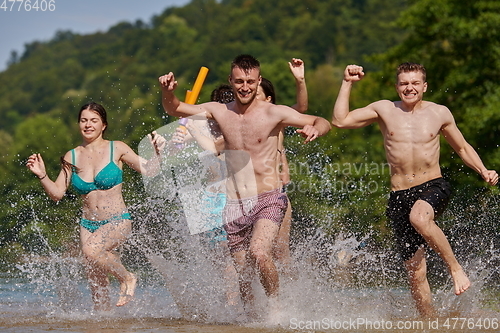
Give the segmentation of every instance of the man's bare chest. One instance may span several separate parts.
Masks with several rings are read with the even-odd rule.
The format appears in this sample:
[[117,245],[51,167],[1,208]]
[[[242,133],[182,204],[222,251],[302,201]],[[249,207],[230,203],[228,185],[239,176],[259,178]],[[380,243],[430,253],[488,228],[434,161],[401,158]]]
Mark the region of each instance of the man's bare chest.
[[439,136],[441,129],[441,124],[435,119],[426,115],[412,114],[393,114],[386,117],[381,127],[386,140],[396,142],[419,143],[427,143],[436,140]]
[[230,149],[236,149],[253,150],[266,145],[269,140],[275,135],[273,133],[276,126],[272,126],[270,122],[262,117],[247,117],[236,115],[237,116],[228,117],[221,122],[220,126],[221,130],[227,143],[230,147]]

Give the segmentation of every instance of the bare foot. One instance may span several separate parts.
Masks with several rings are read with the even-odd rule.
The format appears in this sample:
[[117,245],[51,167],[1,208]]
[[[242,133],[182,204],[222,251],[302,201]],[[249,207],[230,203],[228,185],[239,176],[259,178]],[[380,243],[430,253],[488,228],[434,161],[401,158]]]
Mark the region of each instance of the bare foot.
[[136,287],[137,281],[137,277],[132,273],[130,273],[130,277],[125,281],[121,283],[120,288],[120,293],[118,301],[115,306],[122,306],[128,303],[133,299]]
[[459,270],[452,272],[451,273],[454,284],[455,292],[456,295],[459,295],[463,293],[470,287],[471,283],[467,276],[461,267]]

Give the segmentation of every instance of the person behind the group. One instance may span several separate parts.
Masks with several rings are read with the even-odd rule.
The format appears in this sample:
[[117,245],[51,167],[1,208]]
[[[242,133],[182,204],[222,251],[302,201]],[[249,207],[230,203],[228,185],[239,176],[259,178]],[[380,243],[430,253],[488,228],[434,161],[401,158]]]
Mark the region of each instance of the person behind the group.
[[422,65],[414,63],[402,63],[397,70],[397,80],[395,85],[400,101],[381,100],[349,112],[349,99],[351,88],[355,82],[361,80],[364,76],[363,68],[356,65],[348,65],[344,72],[344,78],[333,110],[332,125],[341,128],[359,128],[378,122],[384,139],[384,145],[391,172],[391,191],[387,211],[387,215],[391,222],[396,238],[397,245],[405,264],[409,280],[411,292],[419,312],[424,316],[435,316],[429,284],[426,275],[425,245],[427,244],[440,255],[446,264],[453,280],[455,294],[460,295],[470,287],[470,281],[458,261],[445,235],[435,222],[436,217],[444,210],[451,192],[449,183],[442,178],[439,162],[440,144],[440,135],[443,135],[446,140],[468,166],[481,175],[484,180],[494,186],[498,181],[498,174],[493,170],[487,170],[473,147],[466,141],[456,125],[453,115],[447,107],[423,100],[423,96],[427,89],[426,72]]
[[[285,214],[275,244],[273,252],[275,257],[282,265],[285,272],[290,274],[291,266],[290,241],[290,234],[292,218],[292,212],[290,200],[289,200]],[[304,62],[301,59],[294,58],[288,63],[291,71],[295,79],[296,85],[296,104],[290,106],[299,112],[303,113],[307,111],[308,107],[308,96],[305,78]],[[284,130],[282,130],[279,135],[278,151],[280,162],[280,176],[282,183],[283,192],[286,192],[286,188],[290,181],[289,167],[285,152],[284,141]],[[268,80],[263,77],[257,92],[256,99],[276,104],[276,96],[274,87],[271,81]]]
[[251,288],[253,266],[258,269],[260,280],[269,299],[271,308],[268,318],[274,321],[278,305],[279,278],[272,255],[272,245],[277,235],[287,204],[286,194],[281,193],[281,183],[278,167],[279,161],[277,154],[279,132],[286,126],[299,127],[298,131],[309,142],[330,131],[330,123],[323,118],[301,114],[288,107],[260,101],[255,98],[261,79],[259,62],[254,57],[247,55],[240,55],[233,60],[229,79],[236,100],[226,104],[211,102],[195,105],[190,105],[182,102],[173,94],[178,85],[172,72],[159,77],[162,94],[162,105],[169,115],[180,117],[201,114],[217,122],[224,137],[225,153],[228,176],[226,187],[227,200],[224,211],[225,229],[228,235],[229,246],[239,277],[241,295],[245,305],[251,307],[253,302],[253,294]]
[[231,86],[227,84],[221,84],[216,88],[212,91],[210,100],[218,102],[224,104],[230,103],[230,102],[234,101],[234,96],[233,91]]
[[[102,105],[92,102],[82,106],[78,115],[79,129],[83,140],[82,144],[69,151],[61,158],[62,168],[56,180],[52,181],[48,175],[41,154],[33,154],[28,158],[27,166],[39,179],[45,191],[55,202],[62,199],[70,183],[82,199],[82,215],[79,221],[80,227],[80,238],[86,271],[90,286],[95,310],[106,310],[110,308],[109,283],[108,274],[115,276],[120,284],[120,292],[116,306],[123,306],[133,298],[138,278],[125,268],[115,250],[124,243],[131,232],[131,217],[122,197],[122,166],[124,162],[135,170],[147,175],[155,175],[160,169],[160,159],[156,154],[148,161],[140,157],[124,142],[104,140],[103,135],[108,126],[106,111]],[[165,140],[153,131],[153,137],[149,136],[157,154],[164,148]]]

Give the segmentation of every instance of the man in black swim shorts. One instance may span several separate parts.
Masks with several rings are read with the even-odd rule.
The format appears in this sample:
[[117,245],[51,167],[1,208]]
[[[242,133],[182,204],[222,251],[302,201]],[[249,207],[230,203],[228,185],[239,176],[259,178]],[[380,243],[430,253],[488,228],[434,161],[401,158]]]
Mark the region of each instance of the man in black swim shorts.
[[359,128],[374,123],[378,123],[384,139],[384,146],[388,163],[391,170],[391,191],[387,213],[392,223],[399,251],[403,257],[409,280],[411,292],[420,314],[426,317],[435,316],[430,288],[426,275],[427,271],[425,249],[426,244],[439,254],[447,266],[453,280],[455,294],[460,295],[470,287],[470,281],[458,261],[445,235],[434,221],[446,206],[450,193],[450,186],[442,178],[439,162],[440,148],[440,136],[442,135],[464,162],[492,186],[498,182],[498,174],[493,170],[487,170],[473,147],[466,141],[456,125],[453,115],[447,107],[423,100],[423,94],[427,91],[426,72],[422,65],[414,63],[402,63],[397,70],[397,81],[395,87],[400,98],[399,101],[380,100],[358,109],[349,112],[349,98],[353,83],[360,80],[364,77],[363,67],[352,65],[346,67],[341,88],[335,104],[332,120],[333,125],[340,128]]
[[417,200],[422,200],[430,204],[434,211],[436,218],[443,212],[447,205],[451,194],[451,187],[449,183],[442,178],[437,178],[417,186],[405,190],[391,191],[386,212],[387,216],[391,222],[396,241],[396,245],[401,256],[404,261],[410,260],[414,256],[418,249],[427,244],[424,238],[415,229],[411,224],[410,219],[411,210]]

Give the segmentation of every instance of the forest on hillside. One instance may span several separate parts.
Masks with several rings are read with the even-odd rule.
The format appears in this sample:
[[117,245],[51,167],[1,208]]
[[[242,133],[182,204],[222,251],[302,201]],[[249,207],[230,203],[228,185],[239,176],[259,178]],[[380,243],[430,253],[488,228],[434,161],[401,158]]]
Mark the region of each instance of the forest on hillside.
[[[82,35],[59,30],[50,41],[26,44],[23,54],[13,53],[7,69],[0,73],[0,143],[3,148],[0,157],[0,257],[11,262],[24,253],[63,248],[74,239],[80,199],[71,189],[61,202],[53,203],[44,193],[38,181],[24,166],[27,157],[34,152],[42,153],[51,178],[58,176],[60,156],[80,143],[76,118],[79,107],[90,100],[104,104],[111,120],[107,136],[114,140],[122,140],[135,149],[145,134],[175,120],[164,115],[161,104],[157,77],[172,70],[179,81],[179,93],[191,88],[199,68],[206,65],[210,70],[198,102],[208,101],[211,90],[226,81],[231,60],[240,53],[252,54],[261,61],[263,75],[275,84],[279,104],[293,105],[295,97],[295,88],[287,63],[292,57],[304,59],[309,96],[309,113],[330,119],[345,65],[354,63],[364,66],[367,75],[354,89],[351,98],[351,108],[360,107],[379,99],[397,99],[394,87],[395,69],[400,62],[410,61],[422,63],[427,69],[429,86],[426,99],[448,106],[469,143],[476,148],[487,168],[498,169],[500,165],[498,138],[500,131],[500,2],[488,0],[468,1],[454,0],[283,0],[194,0],[182,7],[167,8],[147,22],[120,22],[104,33]],[[370,233],[380,246],[386,246],[388,230],[384,213],[389,177],[381,135],[377,127],[373,125],[359,130],[332,130],[327,136],[306,146],[291,130],[286,141],[293,183],[307,185],[290,191],[296,219],[303,219],[334,234],[340,232],[363,235]],[[444,175],[450,179],[458,194],[454,206],[478,201],[470,216],[477,216],[485,199],[498,196],[498,189],[486,187],[480,176],[466,166],[447,144],[442,144],[441,159]],[[142,201],[146,198],[139,176],[126,171],[125,197],[130,202]],[[50,245],[41,241],[40,234]]]

